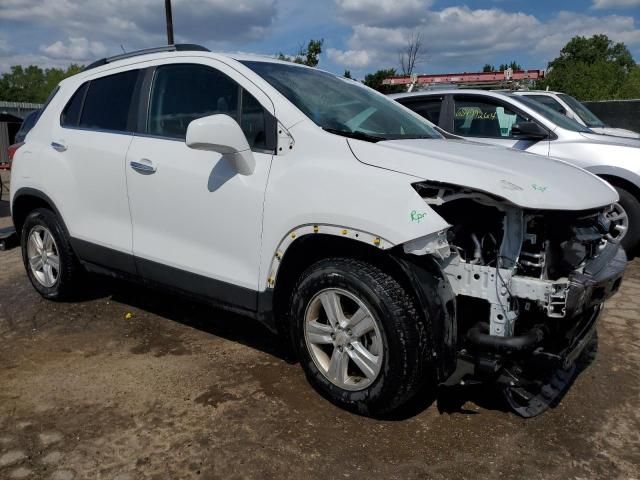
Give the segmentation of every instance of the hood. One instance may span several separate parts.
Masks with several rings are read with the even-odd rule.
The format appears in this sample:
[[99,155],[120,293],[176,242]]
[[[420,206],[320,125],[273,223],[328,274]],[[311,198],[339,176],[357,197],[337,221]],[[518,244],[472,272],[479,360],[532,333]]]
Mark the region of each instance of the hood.
[[603,135],[607,135],[617,137],[623,137],[636,139],[640,139],[640,134],[630,130],[620,128],[608,127],[593,127],[590,129],[599,134]]
[[463,186],[495,195],[523,208],[553,210],[583,210],[602,207],[618,201],[618,195],[611,186],[591,173],[562,161],[496,146],[479,144],[464,141],[432,139],[426,140],[398,140],[373,143],[350,139],[348,143],[357,159],[366,164],[407,174],[428,180]]
[[[605,129],[592,129],[595,133],[587,133],[581,132],[580,135],[588,140],[597,142],[598,143],[603,143],[621,145],[625,145],[635,147],[640,147],[640,136],[635,137],[605,133],[602,131]],[[606,130],[619,130],[607,127]],[[630,131],[626,131],[635,135],[639,135]]]

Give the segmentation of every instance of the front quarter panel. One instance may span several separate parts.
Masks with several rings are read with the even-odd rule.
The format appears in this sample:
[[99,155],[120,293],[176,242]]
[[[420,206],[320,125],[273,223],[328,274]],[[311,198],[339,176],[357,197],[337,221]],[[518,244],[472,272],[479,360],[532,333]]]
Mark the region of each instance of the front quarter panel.
[[263,249],[260,284],[262,288],[269,286],[274,259],[282,256],[295,238],[305,234],[324,233],[346,237],[385,249],[444,230],[449,225],[428,206],[410,184],[424,179],[363,164],[354,157],[345,138],[324,132],[307,120],[290,130],[296,141],[294,149],[286,155],[274,157],[265,199]]

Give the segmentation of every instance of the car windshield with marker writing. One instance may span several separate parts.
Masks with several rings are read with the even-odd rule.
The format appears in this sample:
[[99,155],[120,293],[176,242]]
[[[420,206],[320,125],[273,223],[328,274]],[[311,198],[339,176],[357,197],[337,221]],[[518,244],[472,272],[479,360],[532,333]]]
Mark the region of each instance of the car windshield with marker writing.
[[267,81],[316,124],[329,133],[371,142],[408,139],[433,139],[442,137],[429,123],[413,114],[395,102],[354,81],[341,78],[329,73],[303,66],[259,61],[244,61],[243,64],[251,69]]

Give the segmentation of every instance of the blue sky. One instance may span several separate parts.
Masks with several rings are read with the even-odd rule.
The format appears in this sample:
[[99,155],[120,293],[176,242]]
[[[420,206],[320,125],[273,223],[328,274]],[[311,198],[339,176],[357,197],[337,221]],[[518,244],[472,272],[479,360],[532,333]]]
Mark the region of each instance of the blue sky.
[[[379,68],[398,67],[398,54],[410,36],[420,32],[423,36],[425,59],[416,69],[421,73],[437,73],[480,70],[485,63],[497,64],[516,60],[526,68],[544,68],[572,36],[604,33],[614,40],[625,42],[640,62],[640,0],[469,0],[465,1],[445,0],[173,0],[176,41],[200,43],[214,50],[250,52],[273,55],[279,52],[293,53],[311,38],[324,38],[325,44],[320,66],[337,74],[349,69],[358,78]],[[85,63],[102,56],[121,53],[121,45],[128,50],[163,44],[165,40],[163,0],[0,0],[0,73],[15,64],[37,64],[43,66],[65,66],[72,62]]]

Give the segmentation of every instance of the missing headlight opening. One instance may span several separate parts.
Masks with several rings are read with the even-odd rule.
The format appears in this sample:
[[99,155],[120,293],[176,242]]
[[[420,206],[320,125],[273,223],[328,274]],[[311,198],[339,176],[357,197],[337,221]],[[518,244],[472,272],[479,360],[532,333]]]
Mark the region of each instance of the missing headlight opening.
[[[505,371],[507,384],[518,386],[525,370],[524,364],[532,358],[550,360],[559,368],[566,368],[583,347],[586,340],[576,346],[576,338],[591,338],[602,302],[618,290],[626,258],[609,234],[612,227],[603,210],[567,212],[523,209],[507,201],[485,193],[450,185],[426,182],[412,185],[430,207],[451,225],[438,235],[445,240],[434,244],[435,236],[427,237],[422,253],[432,254],[442,269],[457,299],[457,320],[458,344],[462,353],[468,353],[477,375],[483,368],[492,374]],[[519,394],[527,410],[518,412],[526,416],[538,414],[547,404],[533,408],[530,399],[537,396],[521,390]],[[406,253],[419,253],[411,242],[405,246]],[[529,352],[527,361],[513,360],[522,358],[522,352]]]

